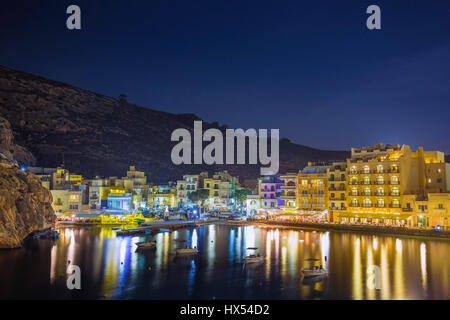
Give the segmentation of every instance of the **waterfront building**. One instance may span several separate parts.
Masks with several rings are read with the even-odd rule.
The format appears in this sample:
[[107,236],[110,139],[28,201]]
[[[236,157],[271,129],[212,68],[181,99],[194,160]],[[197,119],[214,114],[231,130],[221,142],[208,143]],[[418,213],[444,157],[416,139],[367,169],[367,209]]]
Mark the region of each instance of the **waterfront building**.
[[133,209],[132,204],[132,194],[128,192],[127,191],[127,190],[114,187],[111,187],[108,194],[107,199],[107,209],[110,211],[114,211],[127,213],[129,212]]
[[327,182],[327,170],[329,165],[321,163],[317,163],[309,162],[306,167],[299,171],[297,185],[297,207],[303,211],[322,211],[326,210]]
[[327,200],[328,198],[327,205],[328,211],[327,216],[327,220],[331,222],[338,221],[339,213],[346,213],[347,207],[347,197],[346,193],[347,187],[347,177],[346,173],[347,163],[345,162],[334,162],[327,170],[327,180],[328,185],[327,187],[328,193]]
[[284,186],[284,182],[281,180],[279,175],[272,176],[266,176],[258,179],[258,193],[261,201],[259,206],[263,209],[275,210],[279,208],[284,206],[284,200],[281,196],[282,192],[282,186]]
[[295,209],[300,213],[312,213],[325,211],[327,207],[327,170],[330,166],[329,164],[321,163],[308,162],[309,164],[297,173],[293,173],[280,176],[280,179],[284,181],[284,185],[281,186],[282,194],[282,198],[286,203],[280,207],[283,209]]
[[371,223],[389,225],[399,225],[436,227],[437,223],[446,228],[448,227],[448,220],[445,215],[448,196],[447,185],[448,166],[445,162],[444,153],[437,151],[424,151],[422,146],[414,153],[408,145],[385,145],[378,143],[371,147],[351,148],[351,158],[347,159],[347,188],[348,192],[346,212],[340,212],[333,217],[334,222],[339,217],[339,222],[352,223]]
[[126,192],[132,194],[132,208],[139,209],[146,208],[148,199],[149,187],[147,183],[147,179],[144,172],[136,170],[135,166],[131,166],[127,172],[126,176],[119,179],[112,177],[110,179],[111,186],[112,186],[126,190]]
[[190,193],[197,191],[200,187],[202,182],[202,178],[208,175],[207,173],[203,173],[199,174],[192,174],[184,175],[182,180],[177,180],[177,207],[185,207],[191,205],[193,205],[189,199]]
[[231,176],[227,171],[222,171],[214,174],[212,178],[203,178],[203,188],[209,190],[209,197],[207,201],[205,201],[205,206],[212,210],[230,211],[235,209],[236,205],[236,189],[241,187],[240,186],[238,181],[238,177]]
[[149,189],[148,202],[150,207],[156,209],[163,209],[167,207],[171,208],[175,208],[177,205],[177,187],[169,183],[168,185],[160,185],[154,186]]
[[51,190],[52,195],[53,199],[52,206],[55,212],[68,212],[72,213],[79,212],[87,208],[83,204],[83,190],[58,189],[56,190]]
[[44,187],[49,190],[53,189],[53,183],[52,185],[53,177],[53,173],[55,173],[57,169],[55,168],[34,167],[27,167],[27,172],[31,173],[37,176],[40,180],[43,186]]
[[107,203],[108,196],[110,189],[107,184],[109,179],[101,179],[100,176],[88,181],[89,189],[89,208],[94,210],[98,209],[107,208]]
[[177,207],[182,208],[186,206],[188,201],[188,192],[186,189],[186,180],[178,180],[177,183],[176,191],[177,193],[176,197],[177,199]]
[[286,173],[288,174],[280,175],[280,179],[283,181],[283,185],[281,187],[281,198],[285,203],[279,207],[282,209],[288,209],[292,210],[297,208],[297,184],[298,180],[297,173]]

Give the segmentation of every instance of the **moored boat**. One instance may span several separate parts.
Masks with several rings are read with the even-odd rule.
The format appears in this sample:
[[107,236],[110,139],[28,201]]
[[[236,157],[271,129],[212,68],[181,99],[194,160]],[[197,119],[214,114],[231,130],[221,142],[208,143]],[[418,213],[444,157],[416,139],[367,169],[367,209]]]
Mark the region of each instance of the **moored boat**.
[[260,262],[264,261],[264,257],[258,254],[255,254],[251,255],[244,257],[245,262],[248,263],[253,263]]
[[139,247],[137,248],[155,248],[156,246],[156,241],[147,241],[143,242],[138,242],[135,244]]
[[301,270],[305,277],[309,277],[324,276],[328,275],[328,271],[325,269],[315,266],[309,269],[303,269]]
[[193,254],[197,254],[198,252],[196,247],[194,248],[180,248],[176,249],[176,253],[182,255]]
[[[326,277],[328,274],[328,270],[322,266],[322,264],[319,265],[321,266],[312,265],[312,266],[308,268],[304,268],[300,271],[304,274],[305,277],[315,277],[319,276]],[[308,258],[310,259],[306,259],[306,260],[314,263],[320,261],[320,259]],[[325,256],[325,260],[326,262],[326,258]]]

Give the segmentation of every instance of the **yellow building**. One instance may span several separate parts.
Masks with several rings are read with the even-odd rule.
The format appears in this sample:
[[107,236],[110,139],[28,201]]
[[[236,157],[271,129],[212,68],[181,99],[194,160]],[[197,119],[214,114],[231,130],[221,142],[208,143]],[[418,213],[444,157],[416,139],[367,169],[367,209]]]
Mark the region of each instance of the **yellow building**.
[[323,165],[317,165],[309,161],[308,166],[298,172],[297,193],[297,206],[300,210],[307,211],[322,211],[326,209],[327,183],[327,170],[329,166]]
[[177,205],[177,199],[176,194],[177,190],[175,187],[165,186],[152,186],[148,195],[148,202],[150,207],[161,208],[167,207],[171,208],[175,208]]
[[322,164],[317,164],[310,161],[307,166],[295,174],[291,174],[281,175],[280,178],[285,183],[281,187],[282,195],[285,205],[280,208],[284,209],[297,209],[299,213],[306,213],[326,210],[327,206],[327,169],[329,166]]
[[339,214],[343,214],[347,212],[346,177],[346,162],[336,162],[331,165],[327,170],[328,189],[327,203],[328,211],[327,220],[331,222],[335,221],[335,217],[339,217]]
[[[373,147],[351,148],[351,158],[347,160],[347,211],[337,213],[332,216],[334,222],[367,223],[389,225],[400,225],[417,226],[421,215],[416,214],[418,206],[433,206],[436,201],[441,202],[443,208],[445,201],[439,199],[447,199],[447,189],[446,166],[443,152],[434,151],[425,151],[421,147],[414,153],[409,146],[375,144]],[[423,226],[431,227],[433,222],[445,223],[445,217],[440,213],[439,206],[437,211],[427,210],[429,224]]]
[[203,178],[203,188],[209,190],[209,199],[205,202],[205,206],[211,209],[217,209],[222,211],[226,211],[233,210],[236,204],[236,189],[240,188],[238,178],[232,176],[226,171],[222,171],[214,174],[212,178]]

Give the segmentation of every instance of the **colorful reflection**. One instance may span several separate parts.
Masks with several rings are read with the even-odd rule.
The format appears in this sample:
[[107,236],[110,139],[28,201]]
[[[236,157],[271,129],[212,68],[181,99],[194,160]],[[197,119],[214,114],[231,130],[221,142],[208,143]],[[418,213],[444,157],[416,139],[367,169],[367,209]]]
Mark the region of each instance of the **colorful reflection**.
[[[67,266],[72,263],[81,267],[84,298],[102,299],[264,299],[447,299],[450,294],[449,282],[450,262],[450,241],[422,240],[384,236],[375,236],[347,233],[319,232],[250,226],[231,227],[211,224],[197,228],[181,229],[171,233],[161,233],[151,236],[117,237],[112,229],[104,228],[62,228],[60,239],[56,241],[37,241],[43,256],[38,260],[28,261],[32,255],[25,250],[36,251],[32,248],[23,250],[24,254],[0,252],[0,281],[5,285],[0,288],[0,299],[14,293],[19,298],[27,286],[42,287],[44,292],[49,292],[48,298],[74,298],[77,294],[68,290],[65,285]],[[22,283],[11,275],[12,270],[25,270],[29,265],[30,271],[44,269],[45,283],[29,283],[33,277],[27,278],[27,283]],[[328,277],[313,280],[304,278],[301,269],[314,265],[322,264],[329,272]],[[199,253],[196,257],[177,258],[175,250],[181,246],[198,247]],[[136,242],[150,239],[157,240],[156,250],[137,250]],[[263,261],[253,265],[245,264],[244,257],[256,252],[263,256]],[[378,287],[373,289],[370,285],[373,270],[377,270]]]

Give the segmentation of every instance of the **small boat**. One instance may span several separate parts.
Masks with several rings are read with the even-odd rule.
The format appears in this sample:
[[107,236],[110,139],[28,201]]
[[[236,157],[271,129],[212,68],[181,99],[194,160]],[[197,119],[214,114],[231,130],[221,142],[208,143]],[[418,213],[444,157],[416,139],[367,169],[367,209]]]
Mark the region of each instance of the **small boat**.
[[137,248],[156,248],[156,241],[146,241],[144,242],[138,242],[135,244],[139,247]]
[[248,247],[247,250],[256,250],[259,248],[255,247]]
[[176,253],[180,255],[195,254],[197,254],[198,253],[197,248],[178,248],[177,250],[176,248]]
[[244,257],[245,262],[248,263],[253,263],[260,262],[264,261],[264,257],[258,254],[254,255],[251,255]]
[[[326,276],[328,275],[328,270],[325,269],[322,265],[318,266],[313,265],[313,266],[309,268],[305,268],[301,270],[305,277],[309,277]],[[310,259],[305,259],[306,261],[315,262],[320,261],[320,259],[308,258]],[[325,256],[325,260],[326,262],[326,258]]]
[[114,231],[121,230],[121,228],[117,227],[113,227],[112,230]]
[[328,271],[326,269],[315,266],[309,269],[303,269],[301,270],[305,277],[311,277],[324,276],[328,275]]
[[163,233],[164,232],[170,232],[170,229],[160,228],[159,231]]

